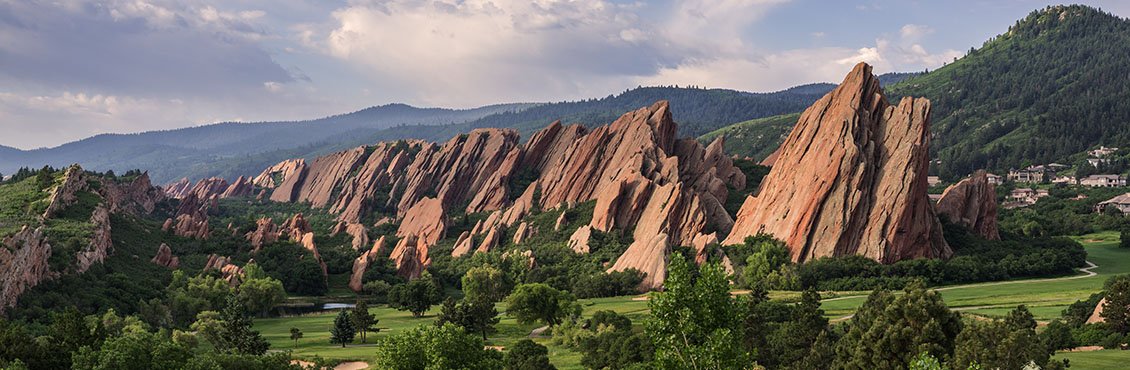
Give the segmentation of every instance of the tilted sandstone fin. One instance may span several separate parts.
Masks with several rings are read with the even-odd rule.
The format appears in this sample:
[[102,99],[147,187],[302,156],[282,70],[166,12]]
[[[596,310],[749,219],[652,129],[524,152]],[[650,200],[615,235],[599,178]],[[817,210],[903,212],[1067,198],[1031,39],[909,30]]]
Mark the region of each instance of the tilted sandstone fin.
[[927,181],[930,103],[924,98],[904,98],[896,105],[891,105],[884,96],[870,66],[860,62],[839,86],[804,111],[793,130],[778,150],[773,168],[763,181],[758,197],[747,197],[724,244],[740,244],[745,237],[764,232],[786,242],[795,261],[806,261],[820,257],[858,254],[885,263],[920,257],[948,257],[953,253],[942,237],[940,224],[927,197]]

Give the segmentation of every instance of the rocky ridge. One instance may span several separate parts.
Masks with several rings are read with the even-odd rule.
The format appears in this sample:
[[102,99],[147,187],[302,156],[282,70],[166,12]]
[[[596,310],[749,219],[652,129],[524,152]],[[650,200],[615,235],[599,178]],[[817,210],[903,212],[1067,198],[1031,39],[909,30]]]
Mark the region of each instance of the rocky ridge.
[[[705,147],[693,139],[676,139],[677,128],[665,101],[629,113],[609,125],[597,127],[590,132],[582,126],[553,123],[521,145],[516,131],[500,129],[478,129],[440,144],[412,141],[387,142],[328,155],[309,161],[292,160],[279,163],[254,178],[253,184],[273,188],[271,200],[306,203],[331,210],[345,225],[362,224],[370,218],[393,217],[400,221],[396,235],[401,238],[391,256],[402,276],[417,277],[428,264],[427,250],[445,237],[450,212],[489,212],[489,216],[466,236],[459,235],[453,256],[494,249],[501,241],[502,229],[519,228],[523,218],[535,209],[568,208],[585,201],[597,201],[592,227],[601,231],[633,232],[637,240],[611,269],[637,269],[657,278],[648,278],[641,288],[658,288],[669,245],[689,245],[709,228],[728,231],[734,221],[721,207],[729,188],[744,188],[745,176],[722,151],[721,139]],[[518,243],[533,234],[529,226],[514,236]],[[483,240],[474,245],[474,236]]]
[[978,170],[972,176],[946,188],[936,205],[937,213],[941,216],[945,216],[950,222],[967,228],[973,232],[989,240],[1000,240],[997,222],[998,209],[995,186],[989,182],[987,174],[984,170]]
[[923,98],[904,98],[896,105],[891,105],[885,97],[869,65],[860,62],[839,86],[804,111],[793,130],[773,156],[775,165],[763,181],[758,195],[748,197],[739,211],[733,229],[722,244],[739,244],[748,236],[764,232],[786,242],[794,261],[802,262],[825,256],[861,255],[885,263],[914,258],[945,258],[953,253],[942,237],[940,223],[927,196],[927,180],[930,102]]

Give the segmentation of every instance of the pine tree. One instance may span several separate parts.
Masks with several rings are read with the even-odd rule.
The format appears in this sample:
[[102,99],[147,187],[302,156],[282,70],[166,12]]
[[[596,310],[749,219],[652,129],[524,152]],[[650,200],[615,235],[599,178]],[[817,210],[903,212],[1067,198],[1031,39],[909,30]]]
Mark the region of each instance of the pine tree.
[[303,333],[300,329],[296,327],[292,327],[291,329],[290,327],[290,339],[292,339],[295,343],[295,348],[297,348],[298,344],[298,340],[302,338],[304,334]]
[[366,333],[369,331],[377,331],[373,327],[379,320],[377,319],[370,313],[366,302],[362,300],[358,300],[349,316],[352,323],[356,331],[360,333],[362,343],[366,343]]
[[223,344],[220,349],[225,352],[238,354],[257,355],[262,355],[268,350],[269,344],[258,331],[252,330],[253,322],[251,317],[236,295],[229,295],[227,299],[227,305],[221,312],[220,317],[221,325],[218,335],[219,341]]
[[355,328],[348,312],[343,309],[335,319],[333,328],[331,330],[331,343],[340,343],[344,349],[347,343],[352,343],[356,334],[356,328]]

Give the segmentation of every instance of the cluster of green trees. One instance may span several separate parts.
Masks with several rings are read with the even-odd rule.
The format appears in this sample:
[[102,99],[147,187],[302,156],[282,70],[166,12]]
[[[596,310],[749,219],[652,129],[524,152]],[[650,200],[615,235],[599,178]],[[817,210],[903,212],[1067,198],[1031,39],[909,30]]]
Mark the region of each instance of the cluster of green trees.
[[[1117,231],[1130,226],[1130,220],[1114,208],[1110,208],[1101,212],[1096,212],[1095,208],[1098,203],[1128,192],[1126,188],[1100,188],[1053,186],[1048,189],[1049,195],[1040,199],[1034,204],[1027,207],[1011,209],[1001,209],[999,215],[999,227],[1003,237],[1027,237],[1034,238],[1058,235],[1081,235],[1103,231]],[[1007,184],[997,187],[998,199],[1004,201],[1008,193],[1016,185]]]
[[801,264],[792,264],[787,248],[781,242],[762,235],[747,238],[743,244],[728,246],[724,249],[735,266],[735,282],[740,286],[750,286],[751,282],[757,282],[771,289],[786,290],[816,289],[845,291],[881,289],[901,289],[911,282],[920,280],[931,286],[1003,280],[1015,278],[1066,275],[1074,273],[1074,269],[1085,266],[1086,252],[1080,244],[1066,237],[1018,238],[998,241],[986,240],[958,226],[945,224],[946,240],[956,253],[952,259],[917,259],[900,261],[892,264],[882,264],[866,257],[855,255],[835,257],[823,257]]
[[153,327],[137,316],[120,316],[112,309],[102,314],[85,316],[73,308],[53,312],[47,326],[29,325],[0,318],[0,367],[10,369],[77,369],[88,370],[139,369],[299,369],[286,353],[266,354],[270,344],[256,331],[252,330],[252,316],[236,295],[229,295],[222,310],[197,322],[192,331]]
[[[1063,311],[1063,321],[1057,320],[1049,324],[1044,332],[1053,332],[1056,339],[1051,345],[1056,349],[1067,349],[1079,346],[1101,346],[1105,348],[1126,348],[1126,344],[1130,342],[1130,275],[1118,275],[1110,278],[1105,282],[1103,291],[1092,295],[1087,299],[1076,302]],[[1102,307],[1098,322],[1087,323],[1100,303]]]

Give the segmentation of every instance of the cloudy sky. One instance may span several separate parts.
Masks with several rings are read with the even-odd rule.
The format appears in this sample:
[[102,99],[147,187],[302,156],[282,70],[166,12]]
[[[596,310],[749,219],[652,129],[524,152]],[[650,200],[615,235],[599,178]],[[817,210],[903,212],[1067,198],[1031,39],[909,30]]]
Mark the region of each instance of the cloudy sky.
[[[1029,0],[882,1],[878,0],[671,0],[661,1],[577,0],[0,0],[0,144],[25,149],[55,145],[101,133],[158,130],[231,120],[250,121],[314,118],[392,102],[460,108],[503,102],[553,101],[604,96],[640,85],[692,85],[771,92],[806,82],[837,82],[858,60],[874,64],[878,72],[931,70],[963,54],[1032,11],[1056,2]],[[1130,1],[1081,1],[1125,17],[1130,16]]]

